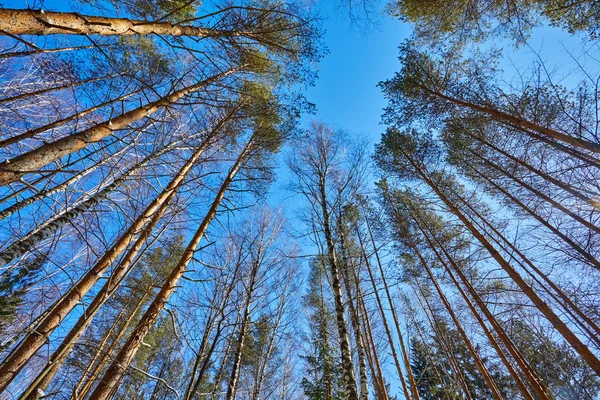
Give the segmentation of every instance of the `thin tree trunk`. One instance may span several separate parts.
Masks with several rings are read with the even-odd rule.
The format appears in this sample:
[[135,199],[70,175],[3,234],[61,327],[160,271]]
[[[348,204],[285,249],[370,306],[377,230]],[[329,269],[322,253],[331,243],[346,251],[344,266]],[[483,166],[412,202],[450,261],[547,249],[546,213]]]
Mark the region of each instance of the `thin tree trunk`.
[[6,208],[0,212],[0,220],[7,218],[15,213],[32,204],[40,200],[59,192],[80,180],[89,174],[115,158],[123,154],[128,150],[128,146],[124,146],[123,148],[103,159],[91,167],[84,170],[61,183],[49,189],[44,189],[37,192],[33,195]]
[[[400,345],[401,351],[410,385],[413,400],[420,400],[420,396],[417,389],[416,381],[411,368],[407,350],[403,338],[395,306],[388,286],[383,267],[372,231],[370,225],[368,218],[365,218],[367,229],[377,263],[384,288],[396,330],[396,332]],[[409,398],[408,393],[405,397]]]
[[538,197],[541,198],[550,204],[575,220],[587,228],[597,233],[600,233],[600,228],[588,221],[553,199],[549,196],[536,189],[520,179],[511,174],[503,168],[488,160],[470,149],[468,149],[469,152],[479,158],[486,164],[499,171],[504,175]]
[[148,104],[144,105],[82,131],[43,145],[35,149],[0,164],[0,186],[15,182],[25,174],[38,171],[42,167],[66,155],[86,147],[90,144],[97,142],[113,134],[113,132],[125,128],[131,124],[148,116],[163,108],[168,107],[182,98],[242,69],[245,66],[235,67],[174,92]]
[[173,270],[137,325],[128,340],[115,358],[91,396],[94,400],[107,400],[113,389],[117,387],[120,380],[132,361],[146,335],[154,324],[169,298],[175,289],[179,280],[183,275],[192,258],[210,223],[214,217],[224,196],[230,184],[245,160],[248,153],[254,142],[251,138],[234,165],[229,171],[205,217],[191,240],[178,264]]
[[[510,250],[520,257],[535,273],[535,274],[530,271],[510,252],[496,239],[493,240],[504,250],[507,251],[511,258],[515,260],[530,277],[544,289],[557,303],[562,308],[571,316],[574,320],[588,335],[590,339],[598,346],[600,346],[600,327],[588,316],[544,273],[535,266],[528,257],[524,254],[491,224],[475,209],[458,194],[454,192],[454,195],[460,198],[463,203],[504,243],[509,246]],[[539,276],[550,288],[549,290],[538,278]]]
[[361,329],[361,325],[358,313],[358,306],[355,306],[353,294],[351,288],[351,280],[352,278],[349,271],[352,267],[349,263],[348,257],[346,253],[346,247],[345,238],[343,233],[343,229],[340,218],[340,252],[342,261],[340,266],[346,293],[348,307],[352,326],[354,334],[358,359],[359,369],[360,387],[359,398],[363,400],[368,400],[368,378],[366,369],[364,340]]
[[[452,343],[449,343],[447,339],[438,326],[438,318],[434,312],[427,296],[418,281],[415,285],[418,287],[420,295],[425,300],[426,308],[430,313],[425,312],[426,317],[432,329],[439,339],[442,348],[448,358],[451,367],[454,371],[455,376],[450,379],[457,380],[463,391],[463,393],[467,400],[473,400],[473,397],[466,382],[464,374],[456,358]],[[422,308],[425,309],[422,303],[419,298],[419,303]],[[443,385],[445,384],[443,379],[439,382]],[[412,289],[417,293],[416,289]]]
[[494,120],[516,126],[521,127],[526,134],[528,130],[536,132],[556,140],[596,153],[600,153],[600,145],[596,143],[583,139],[576,138],[571,136],[526,120],[520,117],[503,112],[491,107],[476,104],[446,95],[438,91],[430,89],[424,86],[421,86],[422,89],[432,95],[460,106],[468,108],[485,114],[493,118]]
[[[440,384],[443,384],[444,381],[438,367],[435,362],[432,355],[429,347],[421,330],[420,325],[415,319],[413,314],[411,312],[410,317],[421,342],[425,351],[429,363]],[[448,393],[445,391],[443,392],[445,400],[451,400]],[[429,369],[429,366],[426,366],[427,370]],[[416,378],[420,380],[420,376]],[[420,305],[422,303],[419,301]]]
[[432,243],[430,238],[413,214],[413,219],[423,234],[428,244],[444,268],[459,291],[473,314],[484,331],[486,335],[507,369],[519,387],[524,397],[527,399],[533,400],[533,397],[510,362],[483,320],[473,305],[471,301],[458,282],[447,264],[436,249],[436,245],[440,248],[449,262],[453,270],[460,276],[462,281],[500,338],[502,342],[514,358],[539,398],[547,400],[551,399],[545,387],[544,388],[533,370],[515,346],[489,309],[445,248],[437,239],[431,230],[427,228],[436,243]]
[[61,169],[59,169],[46,173],[30,182],[26,182],[22,179],[18,182],[22,184],[22,187],[13,191],[0,199],[0,204],[7,202],[7,201],[16,197],[23,192],[30,190],[36,185],[44,180],[48,180],[63,170],[65,170],[83,161],[88,159],[95,154],[100,153],[105,150],[110,150],[114,146],[117,141],[122,141],[130,135],[126,135],[126,136],[113,142],[107,141],[101,145],[84,155],[61,166]]
[[112,74],[106,76],[89,78],[81,81],[64,83],[60,85],[38,90],[34,92],[23,93],[18,95],[0,99],[0,104],[2,104],[19,100],[38,95],[44,94],[49,92],[72,88],[82,85],[99,81],[112,78],[121,74]]
[[[373,336],[373,333],[368,310],[367,309],[362,291],[359,284],[357,287],[357,297],[360,303],[360,308],[364,317],[363,331],[367,342],[367,349],[371,349],[372,357],[372,361],[374,365],[373,378],[374,382],[378,383],[379,389],[379,399],[386,400],[389,398],[379,358],[378,353]],[[390,339],[390,346],[394,346],[393,345]],[[410,397],[406,396],[408,400],[410,400]],[[359,282],[357,278],[355,282]]]
[[[73,389],[72,399],[84,399],[98,377],[101,370],[119,343],[126,333],[128,328],[134,320],[139,310],[142,308],[149,293],[147,291],[137,303],[134,309],[130,313],[127,319],[126,319],[108,348],[104,352],[101,357],[97,362],[94,368],[89,372],[89,376],[81,388],[80,387],[83,381],[80,381]],[[82,379],[86,378],[82,374]]]
[[142,89],[138,89],[130,93],[107,101],[79,112],[40,127],[32,129],[12,137],[6,139],[0,140],[0,148],[2,148],[18,142],[25,139],[33,137],[48,130],[56,128],[69,122],[83,117],[106,106],[126,99],[142,91]]
[[[45,390],[64,363],[74,347],[101,308],[112,296],[129,273],[134,265],[135,259],[144,244],[149,237],[156,225],[167,211],[169,204],[176,192],[174,191],[161,206],[156,212],[147,226],[118,266],[114,270],[105,284],[94,298],[91,303],[72,328],[52,355],[44,369],[40,372],[28,388],[21,396],[20,400],[24,400],[31,394]],[[31,399],[37,398],[34,394]]]
[[592,166],[596,168],[600,168],[600,162],[596,159],[589,155],[582,153],[579,149],[566,146],[563,144],[555,141],[543,135],[538,135],[533,132],[525,131],[521,127],[517,126],[512,126],[522,132],[531,137],[547,144],[553,147],[558,150],[563,152],[586,163],[590,166]]
[[275,339],[283,318],[284,317],[285,307],[284,299],[280,299],[280,304],[279,302],[276,323],[272,329],[272,333],[269,339],[268,347],[266,352],[263,356],[264,362],[261,363],[258,370],[258,380],[254,386],[253,393],[251,400],[259,400],[265,378],[265,373],[268,362],[272,355],[275,348]]
[[373,288],[373,292],[375,295],[384,328],[388,339],[388,343],[390,347],[396,368],[402,387],[405,397],[409,400],[411,399],[411,393],[410,393],[401,367],[396,350],[396,347],[389,326],[385,312],[374,277],[373,273],[364,245],[358,226],[355,225],[356,232],[364,262]]
[[235,346],[236,350],[232,367],[225,400],[232,400],[236,398],[237,385],[239,378],[243,352],[245,343],[244,342],[247,334],[248,324],[250,316],[250,310],[254,290],[257,279],[257,274],[260,267],[260,263],[257,261],[253,262],[249,286],[245,294],[246,298],[244,308],[240,329]]
[[576,189],[569,185],[534,167],[525,161],[524,161],[505,151],[491,143],[467,131],[468,135],[501,154],[514,162],[518,165],[521,165],[531,172],[569,193],[584,202],[595,208],[597,206],[597,202],[591,199]]
[[575,242],[539,215],[533,210],[521,201],[495,182],[480,172],[473,166],[469,165],[469,168],[488,182],[497,190],[517,205],[541,224],[564,241],[587,260],[593,268],[600,269],[600,262],[588,252],[583,249],[580,245]]
[[165,153],[169,149],[166,147],[157,152],[146,157],[123,173],[119,178],[115,179],[109,184],[95,193],[87,199],[79,201],[57,215],[42,223],[18,240],[0,252],[0,267],[4,266],[10,263],[26,253],[40,242],[48,238],[52,237],[55,232],[75,219],[106,198],[118,187],[122,184],[149,161]]
[[[191,400],[198,390],[206,372],[209,366],[212,355],[217,345],[223,329],[223,325],[226,319],[226,316],[224,311],[226,306],[225,301],[229,299],[235,287],[236,279],[240,264],[237,264],[233,274],[232,279],[227,291],[222,300],[224,301],[223,305],[219,311],[220,318],[217,324],[215,336],[213,339],[211,346],[206,353],[205,357],[199,372],[196,377],[196,367],[185,396],[183,400]],[[199,352],[197,359],[199,361],[203,353]]]
[[[34,55],[51,53],[72,51],[89,49],[97,47],[94,45],[85,45],[83,46],[77,46],[60,48],[50,49],[39,49],[22,51],[14,52],[0,53],[0,59],[15,57],[32,56]],[[102,46],[108,46],[107,44]]]
[[458,319],[453,309],[439,285],[436,279],[409,233],[407,237],[409,240],[420,261],[420,263],[425,270],[428,276],[432,282],[441,300],[449,314],[473,358],[477,367],[484,379],[493,396],[497,400],[504,400],[503,396],[499,392],[497,387],[487,368],[484,364],[465,331],[461,323]]

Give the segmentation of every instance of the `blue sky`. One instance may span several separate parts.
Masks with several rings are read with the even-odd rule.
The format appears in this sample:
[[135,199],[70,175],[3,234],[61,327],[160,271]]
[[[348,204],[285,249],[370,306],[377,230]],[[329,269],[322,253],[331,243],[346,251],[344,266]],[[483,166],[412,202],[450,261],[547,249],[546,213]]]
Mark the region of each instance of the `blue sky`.
[[319,78],[315,86],[309,89],[306,95],[308,100],[317,105],[317,114],[303,117],[305,123],[315,118],[337,128],[347,130],[355,134],[368,137],[374,145],[378,140],[383,128],[379,125],[380,118],[385,102],[380,90],[377,86],[378,82],[391,77],[399,69],[398,46],[410,33],[411,27],[395,19],[385,16],[375,28],[366,33],[352,27],[349,19],[344,17],[344,12],[337,7],[334,1],[324,1],[320,7],[326,31],[325,43],[330,52],[322,60],[319,67]]

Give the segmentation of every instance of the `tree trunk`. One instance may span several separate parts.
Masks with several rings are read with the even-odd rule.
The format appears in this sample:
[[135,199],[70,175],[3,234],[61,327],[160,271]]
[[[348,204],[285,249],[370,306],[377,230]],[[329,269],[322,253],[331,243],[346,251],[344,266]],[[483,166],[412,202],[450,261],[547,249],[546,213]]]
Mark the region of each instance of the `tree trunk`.
[[0,211],[0,220],[7,218],[15,213],[32,204],[40,200],[59,192],[80,180],[103,165],[125,153],[128,149],[128,146],[124,146],[123,148],[103,159],[91,167],[84,170],[61,183],[49,189],[44,189],[37,192],[31,196],[8,207]]
[[84,200],[80,200],[59,214],[42,223],[18,240],[0,252],[0,267],[7,265],[27,252],[40,242],[48,238],[52,237],[55,232],[99,203],[106,198],[118,187],[122,184],[149,161],[165,153],[170,148],[166,147],[157,152],[148,156],[127,170],[119,177],[103,188],[99,190],[90,197]]
[[349,270],[354,267],[349,264],[348,257],[346,253],[346,243],[340,218],[340,252],[342,261],[340,266],[346,293],[348,307],[352,326],[354,333],[359,366],[360,389],[359,396],[360,400],[368,400],[368,378],[366,368],[364,340],[361,329],[361,324],[358,313],[358,305],[355,306],[351,285],[352,277]]
[[493,246],[443,193],[437,186],[413,160],[407,157],[424,181],[436,194],[448,208],[452,213],[456,215],[477,240],[487,249],[490,254],[538,309],[548,320],[561,335],[600,377],[600,360],[589,349],[556,314],[548,305],[508,262],[504,258]]
[[[173,196],[194,164],[212,140],[206,139],[164,190],[157,197],[144,211],[129,228],[105,254],[96,263],[93,268],[60,299],[52,307],[52,311],[40,322],[35,331],[26,336],[13,353],[0,367],[0,391],[5,389],[31,356],[41,347],[51,333],[99,279],[106,270],[129,245],[138,233],[167,200]],[[213,135],[220,130],[227,121],[237,112],[237,108],[220,121],[213,131]],[[138,249],[142,246],[143,240],[139,240],[136,244]],[[121,268],[122,274],[128,268]],[[107,285],[112,281],[108,280]]]
[[501,193],[531,216],[537,221],[548,229],[553,233],[564,241],[588,261],[590,265],[597,269],[600,269],[600,262],[596,258],[586,251],[578,244],[559,230],[514,196],[502,187],[470,165],[468,167],[485,180]]
[[174,92],[148,104],[144,105],[82,131],[43,145],[35,149],[0,164],[0,186],[15,182],[27,173],[35,172],[44,166],[66,155],[86,147],[90,144],[97,142],[113,134],[113,132],[125,128],[131,124],[148,116],[163,108],[168,107],[185,96],[190,94],[225,77],[241,70],[245,66],[240,66],[228,70],[203,80],[195,84]]
[[327,197],[325,191],[325,182],[323,177],[319,186],[321,208],[323,220],[323,226],[327,249],[327,257],[332,279],[332,289],[334,296],[336,319],[340,342],[340,347],[342,358],[342,370],[345,394],[348,400],[358,400],[358,394],[355,376],[354,375],[354,366],[349,345],[349,338],[344,313],[345,311],[340,282],[340,278],[338,266],[330,223],[330,216],[327,207]]
[[47,11],[27,9],[0,9],[0,33],[6,32],[13,35],[43,35],[56,34],[79,35],[148,35],[153,34],[157,35],[205,37],[219,37],[252,36],[251,32],[243,32],[213,29],[179,24],[168,22],[159,22],[143,20],[135,20],[123,18],[112,18],[84,15],[77,13]]
[[[379,387],[377,398],[381,400],[387,400],[389,399],[382,369],[374,339],[368,310],[367,309],[362,291],[359,284],[357,286],[357,297],[360,303],[360,308],[364,317],[363,332],[367,342],[367,350],[370,350],[372,354],[372,360],[373,366],[372,379],[376,385],[373,386]],[[390,346],[394,345],[390,341]],[[409,400],[411,399],[407,396],[405,396]],[[359,282],[357,278],[355,282]]]
[[[372,231],[367,217],[365,219],[367,229],[379,270],[392,316],[395,324],[396,332],[400,345],[401,351],[410,385],[413,400],[420,400],[420,396],[417,389],[416,381],[411,368],[407,350],[403,338],[395,306],[392,299],[384,272],[383,267]],[[409,398],[408,393],[405,397]]]
[[[427,296],[418,282],[415,283],[418,288],[420,293],[426,304],[426,309],[419,298],[421,308],[429,310],[429,313],[424,313],[432,329],[439,339],[441,346],[447,357],[455,375],[451,377],[453,380],[457,380],[463,391],[463,393],[467,400],[474,400],[465,379],[464,373],[461,368],[455,356],[455,353],[452,345],[444,335],[438,326],[438,318],[434,312],[432,307],[428,300]],[[440,373],[440,384],[444,385],[444,381]],[[419,299],[418,295],[416,290],[413,285],[413,289]],[[446,374],[450,373],[446,370]]]
[[6,139],[0,140],[0,148],[2,148],[18,142],[25,139],[33,137],[39,134],[83,117],[106,106],[126,99],[136,94],[140,93],[143,89],[137,89],[135,91],[111,100],[109,100],[97,105],[69,116],[53,122],[37,128],[32,129],[20,134]]
[[[94,45],[85,45],[83,46],[79,46],[59,48],[49,49],[38,49],[22,51],[14,52],[0,53],[0,59],[15,57],[33,56],[34,55],[52,53],[61,52],[83,50],[97,47]],[[102,46],[107,46],[106,44]]]
[[516,183],[540,198],[541,198],[550,204],[575,220],[587,228],[597,233],[600,233],[600,227],[598,227],[567,208],[547,195],[536,189],[520,179],[511,174],[503,168],[492,162],[470,149],[467,150],[486,164],[499,171],[504,175]]
[[[574,320],[583,330],[587,332],[591,340],[598,346],[600,346],[600,327],[588,316],[544,273],[535,266],[528,257],[524,254],[500,232],[490,223],[475,209],[458,194],[454,193],[487,227],[507,245],[509,246],[511,251],[517,255],[534,271],[537,276],[530,272],[512,253],[511,256],[531,278],[535,280]],[[538,276],[551,288],[545,287],[543,283],[539,281]],[[503,250],[504,246],[496,240],[494,240]]]
[[233,166],[229,171],[206,215],[191,240],[178,264],[173,270],[150,305],[127,341],[111,364],[91,396],[94,400],[107,400],[113,389],[117,387],[120,380],[132,361],[146,335],[154,324],[180,279],[191,261],[198,246],[216,213],[223,198],[230,184],[245,160],[253,142],[251,138]]
[[241,325],[236,344],[236,351],[234,357],[233,364],[225,398],[227,400],[233,400],[236,398],[237,384],[239,377],[244,347],[244,341],[246,337],[250,315],[250,309],[258,272],[260,265],[259,261],[253,261],[252,270],[249,284],[245,296],[246,296]]
[[455,314],[453,309],[439,285],[436,278],[431,271],[426,261],[417,247],[410,235],[406,237],[408,238],[414,251],[415,251],[422,265],[433,284],[439,296],[451,317],[455,325],[473,358],[478,369],[482,375],[495,400],[504,400],[504,399],[498,390],[490,374],[470,340],[465,331],[461,323]]
[[580,139],[537,124],[526,120],[520,117],[503,112],[489,106],[484,106],[476,104],[446,95],[438,91],[432,90],[424,86],[420,86],[423,90],[432,95],[460,106],[483,113],[493,118],[494,120],[522,128],[524,133],[530,130],[541,134],[556,140],[596,153],[600,153],[600,145],[584,139]]
[[525,375],[529,383],[541,400],[550,400],[548,392],[542,385],[532,368],[523,357],[494,316],[489,310],[487,306],[442,244],[437,239],[431,230],[427,228],[436,243],[432,243],[430,238],[419,223],[416,217],[413,214],[413,219],[423,234],[429,246],[432,250],[441,264],[447,272],[454,284],[457,288],[471,311],[484,331],[486,335],[507,369],[519,387],[524,397],[530,400],[534,399],[516,371],[491,333],[468,297],[454,276],[448,265],[437,251],[436,247],[440,248],[452,267],[452,270],[460,276],[461,280],[484,314],[500,338],[502,342],[511,354]]
[[580,200],[590,205],[595,208],[597,206],[597,202],[584,195],[584,194],[572,187],[544,172],[534,167],[525,161],[522,160],[496,146],[488,141],[478,137],[467,131],[466,131],[468,135],[501,154],[514,162],[518,165],[521,165],[531,172],[569,193]]
[[402,387],[405,397],[410,400],[411,396],[400,364],[394,343],[394,340],[391,333],[385,312],[374,277],[373,272],[364,245],[358,226],[354,226],[356,231],[363,258],[370,280],[377,303],[386,335],[388,339],[388,343],[390,347],[396,368]]
[[[34,92],[24,93],[18,95],[0,99],[0,104],[11,102],[46,93],[53,91],[61,90],[71,88],[90,83],[112,78],[120,74],[112,74],[106,76],[90,78],[81,81],[65,83],[60,85],[43,89],[38,90]],[[0,15],[2,10],[0,9]]]

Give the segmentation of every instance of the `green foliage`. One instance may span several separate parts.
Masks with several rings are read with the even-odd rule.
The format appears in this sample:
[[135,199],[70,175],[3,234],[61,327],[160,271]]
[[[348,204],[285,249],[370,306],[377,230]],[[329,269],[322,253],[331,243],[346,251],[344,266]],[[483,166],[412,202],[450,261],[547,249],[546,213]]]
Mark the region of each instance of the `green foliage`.
[[500,36],[507,36],[519,43],[525,42],[531,29],[545,21],[565,29],[570,33],[587,32],[592,39],[598,37],[600,22],[600,3],[596,0],[576,2],[565,0],[514,0],[508,1],[478,0],[474,1],[460,0],[443,1],[433,0],[422,1],[418,0],[400,0],[389,4],[388,9],[389,13],[405,21],[414,22],[417,37],[425,42],[435,44],[447,39],[461,44],[470,41],[479,41]]
[[130,0],[129,10],[136,15],[144,19],[156,19],[165,17],[166,15],[170,15],[165,21],[183,21],[191,18],[197,13],[197,8],[201,5],[201,1],[179,0]]
[[535,329],[527,324],[525,320],[515,319],[510,322],[510,333],[513,341],[530,364],[548,386],[557,398],[568,400],[595,399],[600,390],[600,381],[592,369],[585,364],[570,348],[566,343],[557,343],[539,329]]
[[[457,364],[471,395],[474,400],[486,400],[493,397],[485,381],[478,370],[472,356],[457,330],[449,327],[443,320],[436,318],[437,332],[431,336],[431,340],[426,342],[413,338],[411,342],[411,367],[418,383],[418,390],[422,400],[453,399],[463,399],[462,387],[452,366],[453,359]],[[509,399],[517,398],[517,388],[510,377],[497,362],[482,356],[483,361],[504,398]]]
[[41,271],[43,265],[44,257],[40,256],[30,261],[26,261],[21,264],[6,270],[0,274],[0,334],[2,334],[15,318],[17,310],[22,304],[28,291],[34,284]]

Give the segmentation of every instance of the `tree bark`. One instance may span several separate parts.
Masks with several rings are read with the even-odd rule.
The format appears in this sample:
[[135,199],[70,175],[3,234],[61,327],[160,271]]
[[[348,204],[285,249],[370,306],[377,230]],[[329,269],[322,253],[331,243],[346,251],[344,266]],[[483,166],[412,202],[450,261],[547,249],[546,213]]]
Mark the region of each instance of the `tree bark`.
[[344,313],[344,305],[341,288],[339,271],[330,223],[330,216],[327,207],[327,197],[325,191],[325,182],[323,176],[319,186],[321,209],[323,220],[323,226],[327,249],[327,257],[332,279],[332,289],[334,296],[336,319],[340,341],[340,347],[342,358],[342,370],[345,394],[348,400],[358,400],[358,393],[354,371],[354,366],[349,345],[349,338]]
[[144,20],[135,20],[124,18],[113,18],[84,15],[78,13],[60,12],[55,12],[43,10],[21,9],[0,9],[0,33],[7,32],[13,35],[45,35],[56,34],[79,35],[148,35],[152,34],[174,36],[215,37],[251,36],[251,32],[243,32],[205,28],[168,22],[156,22]]

